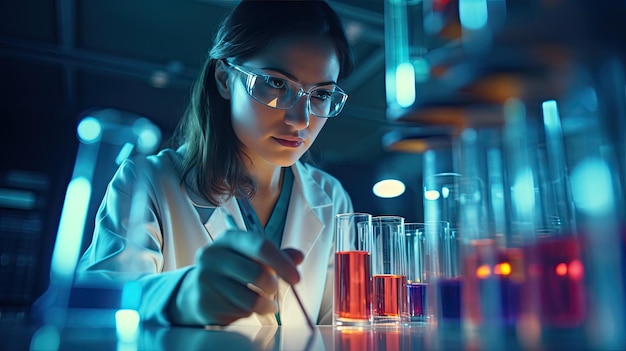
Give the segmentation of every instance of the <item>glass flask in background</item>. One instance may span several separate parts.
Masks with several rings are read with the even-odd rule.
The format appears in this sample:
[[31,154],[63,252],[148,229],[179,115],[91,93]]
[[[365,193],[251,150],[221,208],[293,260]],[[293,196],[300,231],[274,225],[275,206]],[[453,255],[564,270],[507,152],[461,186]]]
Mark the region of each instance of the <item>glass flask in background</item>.
[[[511,199],[507,191],[504,147],[503,142],[503,126],[493,126],[477,129],[467,129],[461,134],[459,146],[461,155],[460,170],[461,177],[459,189],[460,195],[460,226],[463,254],[463,270],[464,284],[462,293],[463,323],[469,329],[479,329],[485,326],[499,328],[515,325],[520,311],[520,291],[524,282],[522,241],[510,234],[511,219],[508,207]],[[492,342],[501,342],[494,335]],[[530,186],[532,195],[532,183],[524,185]]]
[[626,346],[625,325],[626,306],[625,283],[626,279],[625,264],[626,246],[624,238],[624,219],[626,215],[624,205],[623,171],[624,131],[619,129],[626,124],[626,108],[624,93],[624,65],[612,56],[598,58],[590,64],[581,64],[576,71],[576,85],[572,85],[556,107],[561,120],[564,148],[566,152],[567,172],[576,221],[576,230],[580,239],[584,271],[584,282],[587,293],[587,313],[584,323],[584,332],[592,348],[622,349]]
[[[41,300],[40,308],[47,308],[43,319],[48,326],[74,326],[115,327],[120,338],[126,340],[135,336],[141,317],[136,310],[141,297],[141,288],[134,280],[137,276],[128,273],[128,279],[111,279],[97,272],[77,272],[78,261],[93,236],[93,223],[98,206],[113,175],[123,161],[134,155],[150,155],[159,148],[161,140],[161,130],[147,118],[123,111],[112,109],[102,109],[84,113],[77,127],[79,145],[73,172],[66,194],[51,262],[51,272],[50,287]],[[138,173],[136,185],[129,195],[129,213],[123,215],[128,217],[127,230],[128,245],[124,250],[133,250],[134,245],[141,245],[143,212],[147,204],[146,180]],[[142,268],[134,266],[133,254],[129,253],[126,269],[130,272],[143,272]],[[144,158],[138,157],[135,161],[140,169]]]

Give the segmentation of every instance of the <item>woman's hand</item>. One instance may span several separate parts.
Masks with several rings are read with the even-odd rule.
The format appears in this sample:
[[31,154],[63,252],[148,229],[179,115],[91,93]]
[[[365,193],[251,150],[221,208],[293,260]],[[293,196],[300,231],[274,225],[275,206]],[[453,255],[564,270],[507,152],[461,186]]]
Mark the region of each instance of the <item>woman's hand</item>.
[[248,316],[253,313],[263,314],[276,313],[278,308],[275,298],[278,288],[278,277],[290,284],[296,284],[300,278],[296,265],[303,261],[303,256],[300,251],[293,249],[280,250],[265,237],[253,233],[237,230],[232,230],[224,233],[212,244],[198,250],[195,267],[185,276],[178,291],[173,298],[169,310],[171,322],[175,324],[192,325],[227,325],[240,318]]

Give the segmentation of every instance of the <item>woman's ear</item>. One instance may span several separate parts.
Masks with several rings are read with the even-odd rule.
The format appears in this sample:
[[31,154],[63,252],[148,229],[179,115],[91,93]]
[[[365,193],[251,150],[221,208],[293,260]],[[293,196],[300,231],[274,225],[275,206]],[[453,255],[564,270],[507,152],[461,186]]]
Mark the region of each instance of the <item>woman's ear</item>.
[[216,85],[218,90],[220,94],[224,99],[229,100],[231,96],[230,86],[229,71],[226,63],[221,60],[216,62],[215,71],[215,75]]

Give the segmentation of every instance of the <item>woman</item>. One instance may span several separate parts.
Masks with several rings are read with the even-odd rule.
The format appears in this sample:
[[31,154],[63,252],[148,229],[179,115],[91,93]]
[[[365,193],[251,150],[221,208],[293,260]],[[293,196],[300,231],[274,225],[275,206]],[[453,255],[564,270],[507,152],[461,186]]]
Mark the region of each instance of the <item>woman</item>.
[[[333,224],[335,214],[352,211],[352,205],[347,193],[334,177],[300,160],[309,149],[328,119],[339,115],[348,97],[336,83],[352,69],[351,51],[340,21],[335,12],[323,1],[243,1],[224,19],[192,94],[190,105],[175,134],[176,147],[141,160],[128,160],[123,163],[111,182],[98,213],[93,240],[78,266],[82,276],[104,275],[137,279],[143,287],[140,311],[144,320],[176,325],[228,325],[232,323],[250,325],[298,325],[307,323],[299,309],[290,285],[294,283],[309,315],[320,324],[330,324],[332,320]],[[148,200],[139,235],[128,236],[127,229],[132,188],[143,177]],[[266,235],[251,233],[252,220],[242,214],[243,196],[249,199]]]

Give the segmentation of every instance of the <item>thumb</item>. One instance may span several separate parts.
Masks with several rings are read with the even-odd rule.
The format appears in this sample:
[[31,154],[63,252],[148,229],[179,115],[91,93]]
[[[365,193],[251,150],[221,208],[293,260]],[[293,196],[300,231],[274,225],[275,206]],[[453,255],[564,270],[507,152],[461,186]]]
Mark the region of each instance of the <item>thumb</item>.
[[296,249],[291,248],[288,248],[281,250],[284,253],[292,260],[295,265],[299,265],[303,260],[304,258],[304,254],[300,251]]

